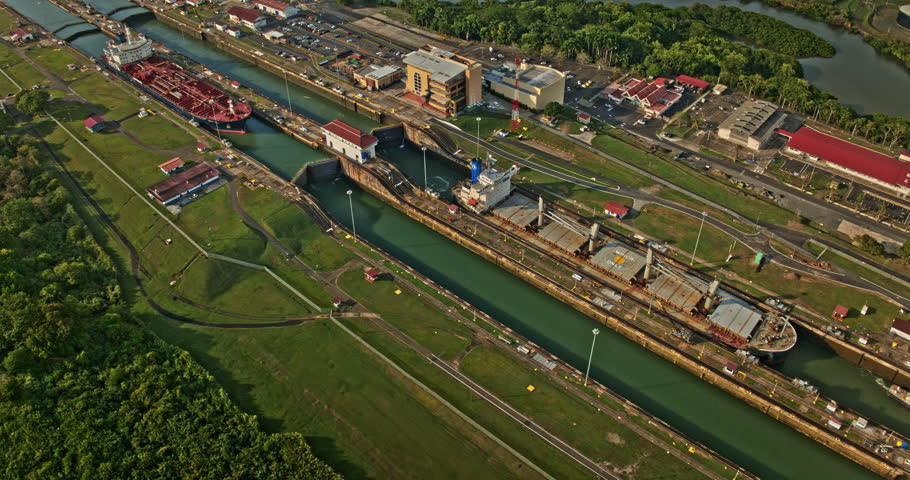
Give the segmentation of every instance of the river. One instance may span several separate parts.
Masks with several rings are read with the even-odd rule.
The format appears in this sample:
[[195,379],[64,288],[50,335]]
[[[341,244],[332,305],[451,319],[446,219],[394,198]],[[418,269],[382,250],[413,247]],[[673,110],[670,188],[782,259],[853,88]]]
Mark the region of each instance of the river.
[[904,118],[910,118],[910,95],[897,93],[910,91],[910,71],[893,57],[879,53],[871,46],[864,42],[861,36],[799,15],[791,11],[773,7],[754,1],[698,0],[663,0],[658,2],[643,0],[627,0],[630,4],[657,3],[671,8],[699,4],[714,6],[734,6],[740,9],[767,15],[812,32],[832,44],[837,51],[832,58],[804,58],[799,60],[803,68],[804,78],[820,89],[830,93],[861,114],[883,113]]
[[[749,407],[605,328],[595,351],[591,376],[657,415],[680,430],[764,478],[804,478],[851,479],[874,478],[871,473]],[[573,365],[583,368],[595,322],[410,219],[344,180],[313,183],[311,190],[342,223],[351,222],[345,190],[354,189],[353,200],[358,233]],[[819,385],[839,386],[838,400],[866,412],[880,412],[871,417],[890,424],[906,422],[906,417],[878,391],[868,388],[868,376],[820,346],[803,341],[784,368]],[[285,95],[285,84],[281,78],[251,67],[153,20],[134,25],[138,30],[242,83],[282,99]],[[235,144],[285,176],[321,155],[299,143],[294,143],[264,123],[253,123],[250,134],[231,137]],[[307,91],[290,86],[293,107],[321,121],[342,118],[366,129],[376,125]],[[418,149],[408,147],[381,152],[422,184],[422,156]],[[427,153],[430,185],[438,188],[452,184],[465,173]],[[96,33],[75,38],[73,45],[96,57],[107,39]],[[6,0],[22,12],[40,18],[30,0]]]

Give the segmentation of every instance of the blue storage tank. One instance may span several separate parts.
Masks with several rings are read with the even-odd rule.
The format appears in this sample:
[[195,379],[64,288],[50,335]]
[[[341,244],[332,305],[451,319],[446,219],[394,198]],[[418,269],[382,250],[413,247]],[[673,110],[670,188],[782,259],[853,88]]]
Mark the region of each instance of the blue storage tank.
[[471,167],[471,183],[476,184],[479,176],[483,168],[482,164],[478,159],[472,160],[470,165]]

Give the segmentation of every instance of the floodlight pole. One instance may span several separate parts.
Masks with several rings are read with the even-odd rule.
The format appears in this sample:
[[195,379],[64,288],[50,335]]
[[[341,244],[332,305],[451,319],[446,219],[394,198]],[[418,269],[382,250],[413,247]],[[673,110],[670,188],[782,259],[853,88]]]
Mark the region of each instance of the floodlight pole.
[[594,348],[597,336],[600,334],[600,330],[596,328],[592,330],[593,336],[591,350],[589,355],[589,359],[585,375],[584,386],[588,386],[587,385],[591,363],[592,361]]
[[694,264],[695,257],[700,238],[707,213],[708,212],[701,212],[702,216],[702,220],[700,226],[696,240],[693,250],[690,262],[690,266]]
[[356,241],[356,228],[352,201],[352,197],[353,191],[351,190],[347,190],[347,194],[349,199],[349,203],[351,215],[352,224],[352,228],[355,239]]

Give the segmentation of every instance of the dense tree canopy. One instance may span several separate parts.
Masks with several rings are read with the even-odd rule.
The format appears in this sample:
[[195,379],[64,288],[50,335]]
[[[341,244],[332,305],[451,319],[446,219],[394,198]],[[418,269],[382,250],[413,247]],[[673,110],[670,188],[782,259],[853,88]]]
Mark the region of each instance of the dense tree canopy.
[[[516,46],[529,53],[620,67],[649,76],[686,74],[729,85],[843,129],[890,148],[910,148],[910,121],[881,114],[860,117],[830,94],[822,92],[802,78],[802,69],[795,57],[834,55],[834,47],[812,33],[771,17],[730,7],[710,7],[700,4],[672,9],[656,4],[635,4],[573,0],[516,0],[490,1],[462,0],[458,3],[435,0],[403,0],[398,6],[406,10],[417,24],[460,38]],[[910,59],[910,47],[905,48]]]
[[114,265],[88,231],[59,181],[41,166],[38,149],[12,137],[0,136],[0,446],[0,478],[35,479],[60,478],[124,479],[135,478],[250,479],[340,479],[338,475],[312,455],[301,434],[267,434],[260,431],[255,417],[240,412],[214,380],[186,352],[163,343],[132,318],[123,304]]
[[19,93],[16,99],[16,108],[22,112],[31,115],[37,114],[43,112],[47,106],[50,96],[48,92],[44,90],[26,90]]

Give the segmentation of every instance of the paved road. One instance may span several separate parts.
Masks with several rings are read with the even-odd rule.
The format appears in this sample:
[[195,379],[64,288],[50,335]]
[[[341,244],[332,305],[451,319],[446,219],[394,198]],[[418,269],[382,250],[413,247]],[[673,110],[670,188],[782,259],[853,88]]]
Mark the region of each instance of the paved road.
[[[910,308],[910,300],[895,295],[889,291],[856,275],[841,274],[811,267],[782,254],[775,255],[767,232],[781,232],[780,236],[800,244],[806,239],[798,237],[799,233],[768,224],[756,222],[698,195],[645,172],[619,158],[606,153],[597,151],[597,155],[602,155],[629,168],[637,171],[709,205],[729,213],[741,221],[757,229],[759,233],[752,234],[744,233],[709,215],[705,217],[705,222],[715,227],[756,251],[765,252],[775,262],[783,266],[802,273],[820,277],[854,287],[873,291],[894,299],[906,308]],[[635,188],[580,168],[570,162],[543,152],[535,151],[535,156],[546,158],[548,162],[566,166],[587,177],[572,175],[536,161],[532,158],[521,158],[481,139],[482,146],[490,152],[508,160],[567,182],[602,192],[626,197],[663,206],[698,219],[703,218],[700,211],[641,191]],[[450,133],[476,143],[476,136],[462,130],[447,122],[437,120],[436,123],[444,128]],[[823,239],[819,243],[828,244]],[[844,254],[852,255],[849,251]]]

